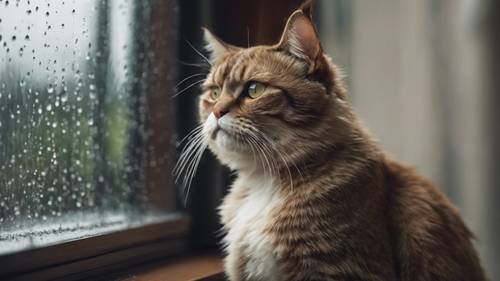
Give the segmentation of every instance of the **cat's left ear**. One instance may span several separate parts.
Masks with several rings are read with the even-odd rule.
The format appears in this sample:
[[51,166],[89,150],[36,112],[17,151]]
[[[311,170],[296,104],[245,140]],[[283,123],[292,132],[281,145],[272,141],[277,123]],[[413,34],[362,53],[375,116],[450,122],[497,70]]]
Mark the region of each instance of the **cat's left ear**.
[[236,51],[238,48],[227,43],[223,41],[219,38],[214,35],[211,31],[204,27],[202,27],[203,33],[204,31],[205,48],[209,53],[210,54],[209,58],[212,63],[216,61],[219,58],[226,53],[232,51]]
[[318,65],[322,60],[322,53],[323,53],[319,37],[316,29],[311,20],[310,13],[310,7],[307,6],[294,12],[289,18],[285,27],[280,41],[277,46],[278,48],[287,52],[292,55],[309,63],[310,67],[309,71],[312,72],[318,67]]

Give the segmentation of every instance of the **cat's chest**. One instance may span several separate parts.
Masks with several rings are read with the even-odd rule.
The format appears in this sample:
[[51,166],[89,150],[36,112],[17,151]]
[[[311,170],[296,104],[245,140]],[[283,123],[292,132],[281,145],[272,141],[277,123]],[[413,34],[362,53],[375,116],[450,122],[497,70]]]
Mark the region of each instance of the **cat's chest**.
[[255,188],[242,200],[236,210],[233,222],[231,227],[227,234],[226,241],[229,246],[229,251],[237,251],[240,256],[244,257],[244,270],[247,276],[251,277],[258,280],[277,280],[278,276],[277,267],[277,255],[273,245],[273,237],[269,229],[272,224],[277,212],[284,201],[282,195],[278,192],[276,187],[263,183],[259,183],[262,185]]

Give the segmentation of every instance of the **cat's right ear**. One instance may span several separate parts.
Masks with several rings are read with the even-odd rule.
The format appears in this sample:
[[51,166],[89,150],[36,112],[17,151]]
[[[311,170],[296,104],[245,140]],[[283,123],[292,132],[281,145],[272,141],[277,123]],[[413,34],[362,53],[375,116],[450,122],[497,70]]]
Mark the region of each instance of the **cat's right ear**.
[[317,69],[319,69],[324,60],[322,52],[322,48],[317,30],[310,18],[311,12],[310,2],[305,2],[309,4],[294,12],[289,18],[284,29],[281,39],[277,45],[277,49],[285,51],[295,57],[306,61],[309,65],[309,72],[311,73]]
[[205,48],[208,52],[211,63],[214,63],[219,58],[223,55],[228,52],[237,50],[237,47],[231,45],[223,41],[219,38],[214,35],[211,31],[204,27],[202,27],[203,33],[204,31]]

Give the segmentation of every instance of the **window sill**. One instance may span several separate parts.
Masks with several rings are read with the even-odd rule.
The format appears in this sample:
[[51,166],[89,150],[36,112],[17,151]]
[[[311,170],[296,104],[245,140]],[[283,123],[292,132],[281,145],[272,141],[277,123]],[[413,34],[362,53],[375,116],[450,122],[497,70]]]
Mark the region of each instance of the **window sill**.
[[218,254],[203,254],[201,255],[192,255],[160,262],[153,263],[131,271],[114,280],[119,281],[163,281],[167,280],[172,281],[221,281],[225,280],[223,270],[222,260]]

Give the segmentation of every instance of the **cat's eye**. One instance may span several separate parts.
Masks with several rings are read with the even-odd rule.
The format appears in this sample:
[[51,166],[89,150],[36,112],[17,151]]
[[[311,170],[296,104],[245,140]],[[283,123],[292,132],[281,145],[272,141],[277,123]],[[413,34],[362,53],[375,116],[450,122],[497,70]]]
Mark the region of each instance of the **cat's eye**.
[[215,88],[211,90],[210,91],[210,98],[215,101],[216,100],[220,97],[221,91],[219,88]]
[[254,99],[260,97],[264,92],[266,88],[267,87],[263,84],[258,82],[251,82],[248,87],[247,90],[247,94],[250,98]]

